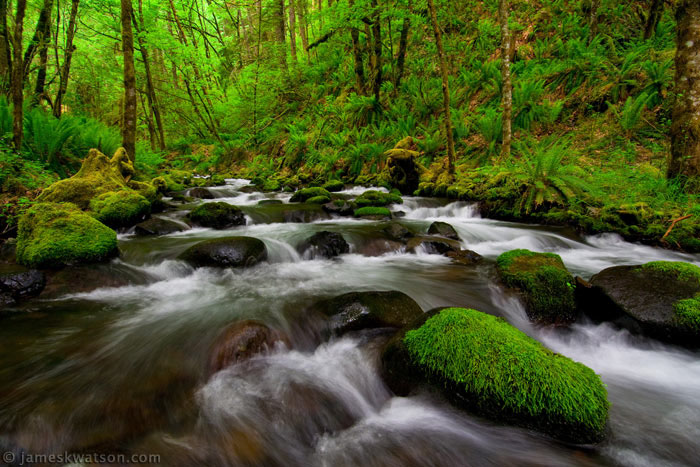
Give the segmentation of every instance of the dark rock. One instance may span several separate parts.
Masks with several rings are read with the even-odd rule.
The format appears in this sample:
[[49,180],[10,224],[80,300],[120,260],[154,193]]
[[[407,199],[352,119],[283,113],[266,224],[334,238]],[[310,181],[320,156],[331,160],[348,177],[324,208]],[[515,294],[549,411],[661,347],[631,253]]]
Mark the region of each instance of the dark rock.
[[215,197],[211,191],[205,188],[199,187],[189,190],[189,196],[200,199],[214,199]]
[[357,248],[357,253],[366,256],[374,257],[383,255],[389,253],[400,251],[406,248],[404,244],[394,240],[379,238],[372,238],[360,244]]
[[45,274],[37,270],[24,268],[20,266],[10,265],[0,268],[0,307],[4,305],[11,305],[21,300],[29,298],[38,295],[44,289],[46,282]]
[[352,216],[354,212],[355,206],[352,204],[344,200],[336,200],[325,204],[322,206],[324,211],[329,213],[338,215],[343,216]]
[[450,251],[445,255],[450,258],[455,262],[465,265],[471,265],[476,264],[482,261],[483,257],[477,253],[471,250],[461,250],[457,251]]
[[205,203],[198,206],[188,215],[189,219],[200,226],[213,228],[219,230],[247,224],[245,216],[241,210],[235,206],[222,202],[213,202],[211,203]]
[[420,246],[422,246],[428,254],[435,254],[446,255],[451,252],[457,252],[461,250],[459,242],[454,240],[436,237],[419,236],[409,239],[407,246],[408,250],[415,253]]
[[179,223],[169,219],[155,217],[140,223],[135,226],[135,234],[143,236],[155,236],[166,235],[177,232],[188,230],[188,228]]
[[179,259],[183,260],[195,267],[249,267],[267,259],[267,250],[264,243],[258,239],[250,237],[225,237],[201,242],[187,249],[184,253],[180,255]]
[[386,227],[381,231],[390,239],[397,241],[405,241],[410,238],[414,236],[414,233],[409,230],[398,222],[392,222]]
[[226,328],[214,343],[209,364],[210,373],[215,373],[227,367],[241,362],[261,353],[271,350],[277,341],[285,341],[279,334],[263,324],[256,321],[248,320],[234,323]]
[[132,280],[119,272],[109,264],[97,265],[65,268],[61,270],[47,272],[47,278],[46,285],[39,298],[49,300],[57,298],[67,294],[84,293],[88,293],[94,290],[101,288],[123,287],[131,284]]
[[455,230],[450,224],[442,222],[437,221],[432,223],[429,228],[428,234],[435,235],[455,240],[460,240],[459,236]]
[[284,204],[282,200],[276,199],[263,199],[265,200],[260,200],[257,204],[261,206],[270,205],[280,205]]
[[338,334],[364,329],[387,327],[400,328],[412,322],[423,314],[422,310],[418,304],[406,294],[395,291],[388,292],[357,292],[349,293],[318,303],[315,308],[330,317],[330,328]]
[[404,149],[395,149],[388,152],[389,156],[387,160],[387,167],[391,180],[391,185],[399,190],[402,194],[411,195],[418,189],[420,178],[420,173],[415,158],[420,154],[415,151]]
[[312,257],[319,257],[330,258],[349,253],[350,247],[341,234],[333,232],[323,231],[315,234],[304,242],[298,247],[298,251],[302,254],[310,253]]
[[320,220],[326,220],[331,218],[329,214],[323,211],[321,205],[309,204],[273,204],[269,205],[245,206],[241,208],[256,224],[279,223],[308,223]]
[[248,185],[240,188],[237,190],[241,193],[250,194],[255,193],[262,192],[261,188],[258,187],[254,185]]

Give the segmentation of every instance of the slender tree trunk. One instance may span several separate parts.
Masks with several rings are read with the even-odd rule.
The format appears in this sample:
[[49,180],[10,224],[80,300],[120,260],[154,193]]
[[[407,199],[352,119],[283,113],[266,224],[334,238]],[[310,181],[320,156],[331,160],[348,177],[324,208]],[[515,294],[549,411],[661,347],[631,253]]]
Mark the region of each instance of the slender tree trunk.
[[256,49],[256,69],[253,94],[253,140],[256,145],[257,143],[257,97],[259,76],[260,64],[260,50],[262,38],[262,0],[257,0],[258,6],[257,42]]
[[676,99],[672,115],[671,137],[672,141],[671,152],[671,158],[668,170],[668,178],[675,178],[681,176],[691,178],[700,177],[700,3],[696,0],[682,0],[678,5],[676,14],[677,24],[677,42],[675,88]]
[[501,52],[503,61],[502,70],[503,92],[503,99],[502,103],[503,109],[502,119],[503,141],[501,156],[502,160],[507,160],[510,156],[511,152],[512,132],[512,93],[511,70],[511,62],[513,54],[510,28],[508,23],[509,19],[509,0],[499,0],[499,14],[501,25],[501,41],[502,39]]
[[150,110],[155,119],[158,137],[158,146],[160,150],[165,150],[165,138],[164,129],[161,117],[160,107],[157,98],[151,70],[150,55],[147,47],[142,37],[141,32],[145,30],[145,26],[143,18],[143,0],[139,0],[138,6],[139,14],[139,22],[133,21],[137,32],[137,39],[144,64],[147,86],[147,94]]
[[78,8],[80,0],[72,0],[72,4],[68,26],[66,33],[66,42],[64,54],[64,62],[61,69],[59,79],[59,87],[56,98],[54,102],[54,116],[59,117],[62,115],[63,99],[67,89],[73,52],[75,49],[73,42],[76,29]]
[[26,8],[26,0],[17,0],[13,46],[14,57],[13,62],[11,85],[11,91],[13,104],[14,108],[13,113],[13,139],[15,150],[21,150],[23,134],[23,85],[24,81],[22,49],[23,25]]
[[281,69],[287,70],[286,52],[285,13],[284,8],[285,0],[275,0],[275,5],[276,9],[275,14],[275,30],[277,43],[279,62]]
[[372,5],[374,12],[372,24],[372,33],[374,41],[374,52],[375,62],[373,88],[373,92],[377,106],[379,106],[380,100],[380,95],[382,79],[382,47],[381,26],[380,13],[378,7],[377,0],[372,0]]
[[43,29],[40,34],[39,51],[39,67],[37,73],[37,79],[31,106],[38,106],[45,93],[45,88],[47,71],[49,42],[51,38],[51,12],[53,4],[53,0],[45,2],[49,4],[47,19],[43,24]]
[[[353,26],[350,31],[354,58],[354,70],[356,78],[356,92],[362,96],[365,92],[365,80],[363,58],[362,52],[359,41],[359,30]],[[354,16],[354,0],[349,0],[349,4],[351,11],[351,15]]]
[[152,106],[147,108],[145,100],[143,96],[145,93],[148,99],[148,92],[139,91],[139,100],[141,104],[142,110],[145,117],[149,133],[151,150],[155,151],[156,149],[157,138],[155,128],[153,121],[153,117]]
[[128,155],[131,160],[135,162],[135,145],[137,110],[137,105],[135,79],[134,52],[134,41],[132,26],[133,9],[131,0],[121,0],[121,15],[122,43],[124,62],[124,112],[122,126],[122,144]]
[[590,12],[589,23],[589,45],[598,34],[598,13],[600,5],[600,0],[591,0]]
[[655,33],[659,22],[663,14],[665,0],[653,0],[647,18],[645,25],[644,35],[644,39],[647,40],[651,38]]
[[23,76],[25,80],[30,72],[32,62],[37,52],[45,41],[45,37],[49,37],[49,32],[50,22],[53,4],[53,0],[44,0],[43,5],[38,17],[36,29],[25,53],[23,62],[24,66]]
[[298,62],[296,41],[296,18],[294,0],[289,0],[289,28],[290,44],[290,48],[292,59],[293,64],[296,64]]
[[308,25],[306,7],[305,0],[291,0],[295,1],[297,6],[296,11],[298,12],[300,21],[299,22],[299,30],[302,42],[302,46],[307,56],[307,62],[310,63],[309,39],[308,38]]
[[436,10],[433,0],[428,0],[428,5],[430,12],[433,29],[436,42],[441,73],[444,104],[444,123],[448,146],[448,173],[454,174],[455,154],[454,139],[451,119],[450,96],[448,73],[445,55],[442,42],[442,34],[438,23]]
[[0,93],[6,95],[8,94],[12,69],[12,59],[10,46],[11,38],[8,32],[7,23],[7,17],[8,9],[7,0],[0,0]]
[[[397,63],[397,69],[394,87],[394,92],[397,96],[401,82],[405,64],[405,60],[407,49],[408,39],[411,23],[410,16],[407,16],[403,21],[400,37],[399,49]],[[409,15],[412,11],[412,5],[409,0]]]

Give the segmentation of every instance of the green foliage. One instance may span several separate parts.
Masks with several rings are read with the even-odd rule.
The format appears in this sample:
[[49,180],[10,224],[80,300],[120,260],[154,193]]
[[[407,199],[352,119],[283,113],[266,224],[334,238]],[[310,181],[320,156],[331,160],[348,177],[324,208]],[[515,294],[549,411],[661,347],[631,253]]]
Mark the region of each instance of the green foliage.
[[610,105],[611,112],[615,113],[623,130],[630,136],[632,131],[633,130],[638,127],[647,104],[657,96],[655,94],[649,95],[646,93],[642,93],[635,98],[631,97],[627,98],[621,111],[617,110],[616,106]]
[[599,377],[591,369],[564,356],[552,352],[502,319],[473,310],[449,308],[430,318],[420,328],[407,332],[403,341],[413,361],[434,377],[462,390],[468,400],[482,412],[498,414],[507,419],[524,419],[525,423],[556,431],[558,436],[565,436],[564,430],[571,430],[588,441],[602,438],[606,424],[609,406],[606,390]]

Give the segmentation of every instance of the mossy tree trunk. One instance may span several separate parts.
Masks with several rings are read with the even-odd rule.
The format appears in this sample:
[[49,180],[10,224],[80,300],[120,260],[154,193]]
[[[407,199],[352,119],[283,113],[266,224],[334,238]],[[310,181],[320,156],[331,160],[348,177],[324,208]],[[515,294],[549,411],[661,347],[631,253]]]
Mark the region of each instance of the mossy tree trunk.
[[[363,57],[359,39],[359,30],[355,27],[351,27],[350,31],[354,61],[354,69],[356,80],[356,92],[359,94],[365,94],[365,81]],[[354,17],[354,6],[355,8],[354,0],[349,0],[350,14]]]
[[124,107],[122,125],[122,144],[128,155],[131,161],[135,161],[135,146],[137,107],[134,58],[134,40],[132,26],[133,9],[131,0],[121,0],[121,15],[122,43],[124,63]]
[[7,19],[8,7],[7,0],[0,0],[0,92],[4,95],[8,94],[10,80],[12,68],[12,60],[10,46],[11,39],[7,27]]
[[660,20],[663,14],[665,0],[653,0],[646,20],[644,34],[644,39],[647,40],[651,38],[654,35]]
[[296,41],[296,19],[295,4],[295,0],[289,0],[288,12],[289,20],[290,50],[293,64],[296,64],[298,62]]
[[394,86],[394,95],[398,95],[399,89],[401,82],[405,64],[405,60],[407,49],[408,40],[411,24],[410,14],[412,13],[412,2],[409,0],[407,16],[404,18],[401,31],[399,45],[399,49],[397,61],[397,69]]
[[23,95],[24,73],[22,50],[23,26],[26,8],[26,0],[17,0],[15,19],[15,24],[13,42],[13,62],[12,67],[11,90],[13,104],[14,108],[13,113],[13,141],[15,149],[19,151],[21,147],[23,135]]
[[673,110],[671,132],[671,158],[668,170],[668,178],[675,178],[679,177],[696,178],[700,175],[700,3],[696,0],[682,0],[677,7],[676,17],[678,26],[677,33],[677,49],[675,61],[676,66],[675,89],[676,98]]
[[43,5],[40,11],[35,31],[25,53],[23,63],[24,64],[23,77],[25,81],[29,74],[33,60],[42,45],[45,36],[49,36],[49,28],[53,4],[53,0],[44,0]]
[[448,170],[450,174],[454,173],[455,154],[454,139],[451,119],[450,96],[448,72],[442,40],[442,34],[438,23],[434,0],[428,0],[428,5],[430,12],[431,20],[437,48],[442,81],[444,116],[444,123],[448,148]]
[[511,64],[513,54],[513,43],[511,39],[511,32],[509,26],[509,18],[510,6],[508,0],[499,0],[499,18],[501,25],[501,41],[502,69],[503,92],[502,103],[502,125],[503,141],[501,155],[501,160],[507,160],[511,154],[512,132],[512,112],[513,114]]
[[279,64],[282,70],[287,71],[286,51],[285,14],[284,6],[285,0],[275,0],[275,10],[274,14],[275,18],[275,31],[277,43]]
[[38,37],[39,63],[39,67],[37,71],[37,78],[32,101],[32,106],[36,106],[40,103],[41,99],[45,97],[45,90],[47,71],[49,43],[51,39],[51,11],[54,3],[53,0],[46,0],[40,16],[44,16],[44,9],[46,9],[45,19],[41,24],[41,31],[37,30]]
[[59,76],[59,88],[54,103],[53,113],[57,118],[61,116],[63,104],[63,97],[67,90],[72,58],[73,53],[75,49],[73,42],[76,30],[78,8],[80,0],[72,0],[71,10],[68,25],[66,32],[66,40],[64,52],[64,61]]
[[377,106],[380,106],[380,95],[382,79],[382,47],[381,24],[381,19],[380,12],[377,0],[372,0],[371,4],[373,9],[372,32],[374,47],[374,69],[373,92]]

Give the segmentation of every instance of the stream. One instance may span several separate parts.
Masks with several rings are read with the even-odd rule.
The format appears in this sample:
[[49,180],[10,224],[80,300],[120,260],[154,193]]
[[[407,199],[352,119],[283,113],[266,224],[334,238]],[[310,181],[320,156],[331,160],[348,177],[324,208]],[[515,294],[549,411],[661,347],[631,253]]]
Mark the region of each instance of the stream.
[[[275,222],[274,207],[257,204],[265,198],[288,203],[291,194],[242,192],[247,180],[229,180],[227,186],[210,189],[218,198],[196,202],[224,201],[242,207],[249,225],[222,231],[200,228],[160,237],[139,237],[127,231],[119,235],[121,256],[106,265],[92,266],[96,277],[107,274],[122,279],[122,285],[28,301],[0,318],[0,448],[36,453],[93,452],[159,454],[163,465],[357,466],[700,466],[700,353],[631,334],[612,325],[580,322],[567,329],[531,326],[518,299],[497,285],[493,261],[502,252],[517,248],[558,253],[572,274],[588,278],[606,267],[658,260],[688,261],[700,265],[700,257],[625,242],[615,234],[582,237],[567,229],[510,223],[480,218],[475,207],[466,203],[407,197],[396,209],[406,213],[398,222],[423,234],[434,220],[445,221],[458,230],[463,246],[486,257],[477,267],[457,264],[443,256],[378,246],[378,233],[388,222],[338,218],[295,223]],[[380,349],[387,336],[372,330],[329,339],[324,319],[308,310],[315,301],[350,291],[397,290],[410,295],[424,311],[441,306],[463,306],[500,316],[546,346],[594,369],[606,383],[611,404],[609,439],[594,447],[569,446],[533,431],[502,425],[456,410],[435,393],[420,393],[407,398],[394,397],[379,377]],[[289,336],[272,351],[210,375],[207,369],[212,343],[228,324],[245,319],[255,319]],[[199,240],[243,234],[263,240],[269,252],[268,261],[248,269],[193,269],[175,257]],[[332,260],[303,257],[295,250],[299,243],[319,231],[341,232],[352,248],[350,253]],[[158,216],[182,220],[186,210],[172,210]],[[365,191],[362,187],[339,193],[347,198]]]

